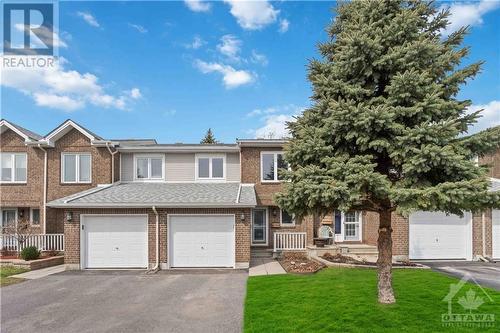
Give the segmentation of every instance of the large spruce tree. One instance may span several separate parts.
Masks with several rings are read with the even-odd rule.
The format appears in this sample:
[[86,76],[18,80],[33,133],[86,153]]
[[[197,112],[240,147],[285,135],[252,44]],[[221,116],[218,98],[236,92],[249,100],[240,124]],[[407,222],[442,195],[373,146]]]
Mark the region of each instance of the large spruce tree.
[[391,217],[395,211],[405,215],[417,210],[438,211],[460,214],[465,210],[474,211],[490,206],[499,207],[498,194],[488,193],[488,181],[485,168],[475,165],[474,157],[491,151],[500,146],[500,127],[493,128],[474,135],[467,135],[467,130],[480,116],[480,112],[466,113],[471,101],[456,99],[460,86],[480,72],[480,62],[462,66],[461,61],[470,51],[461,45],[468,28],[463,28],[446,37],[441,33],[447,24],[448,11],[439,11],[434,4],[424,1],[397,1],[354,1],[337,5],[335,18],[328,28],[329,40],[318,47],[323,59],[311,61],[309,65],[309,79],[313,86],[312,106],[288,126],[293,137],[286,148],[285,156],[293,171],[282,171],[287,180],[283,192],[276,196],[277,203],[286,210],[299,216],[331,213],[334,209],[371,211],[379,213],[378,264],[378,298],[381,303],[395,303],[392,287],[392,258]]
[[200,142],[202,144],[215,144],[219,143],[216,139],[211,129],[212,128],[209,128],[206,133],[204,137]]

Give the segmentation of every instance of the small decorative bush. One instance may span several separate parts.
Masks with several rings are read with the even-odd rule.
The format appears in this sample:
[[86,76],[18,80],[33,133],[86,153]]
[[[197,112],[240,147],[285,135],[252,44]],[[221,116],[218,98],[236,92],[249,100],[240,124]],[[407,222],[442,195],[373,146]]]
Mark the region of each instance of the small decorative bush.
[[28,246],[21,251],[21,258],[27,261],[32,260],[38,259],[40,256],[40,252],[37,248],[36,246]]

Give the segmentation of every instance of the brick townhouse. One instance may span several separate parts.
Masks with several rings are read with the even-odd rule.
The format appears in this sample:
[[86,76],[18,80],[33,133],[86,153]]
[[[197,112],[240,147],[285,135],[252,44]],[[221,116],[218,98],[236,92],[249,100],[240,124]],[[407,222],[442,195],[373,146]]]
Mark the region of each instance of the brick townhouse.
[[[64,233],[65,263],[71,268],[128,268],[219,267],[248,268],[253,252],[277,249],[314,249],[314,240],[321,225],[330,226],[334,233],[334,246],[352,250],[359,246],[373,249],[377,239],[378,215],[370,212],[334,212],[322,217],[307,217],[300,221],[276,206],[272,197],[282,186],[277,170],[286,166],[283,157],[284,140],[245,139],[229,144],[159,144],[153,139],[105,139],[71,120],[67,120],[45,136],[39,135],[9,121],[1,120],[1,221],[3,226],[23,218],[28,218],[34,230],[41,234]],[[394,216],[394,256],[404,259],[460,259],[471,260],[479,256],[500,257],[500,215],[497,209],[478,213],[465,213],[464,217],[419,211],[408,218]],[[492,190],[499,190],[500,151],[494,155],[481,157],[479,162],[491,164]]]

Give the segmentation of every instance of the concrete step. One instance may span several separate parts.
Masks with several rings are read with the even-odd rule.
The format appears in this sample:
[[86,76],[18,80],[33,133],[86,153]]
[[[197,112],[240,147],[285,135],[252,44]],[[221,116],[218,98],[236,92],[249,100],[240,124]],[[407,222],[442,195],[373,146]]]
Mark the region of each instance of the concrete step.
[[251,258],[271,258],[273,257],[273,253],[272,249],[251,249]]

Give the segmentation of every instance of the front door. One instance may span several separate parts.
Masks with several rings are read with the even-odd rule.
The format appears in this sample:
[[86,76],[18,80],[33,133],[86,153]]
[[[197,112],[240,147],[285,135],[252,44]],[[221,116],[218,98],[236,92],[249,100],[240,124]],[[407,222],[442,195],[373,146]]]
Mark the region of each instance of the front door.
[[355,211],[345,212],[335,211],[334,215],[335,227],[335,242],[352,241],[361,241],[361,214],[359,211]]
[[252,238],[252,245],[267,245],[267,209],[253,209]]

